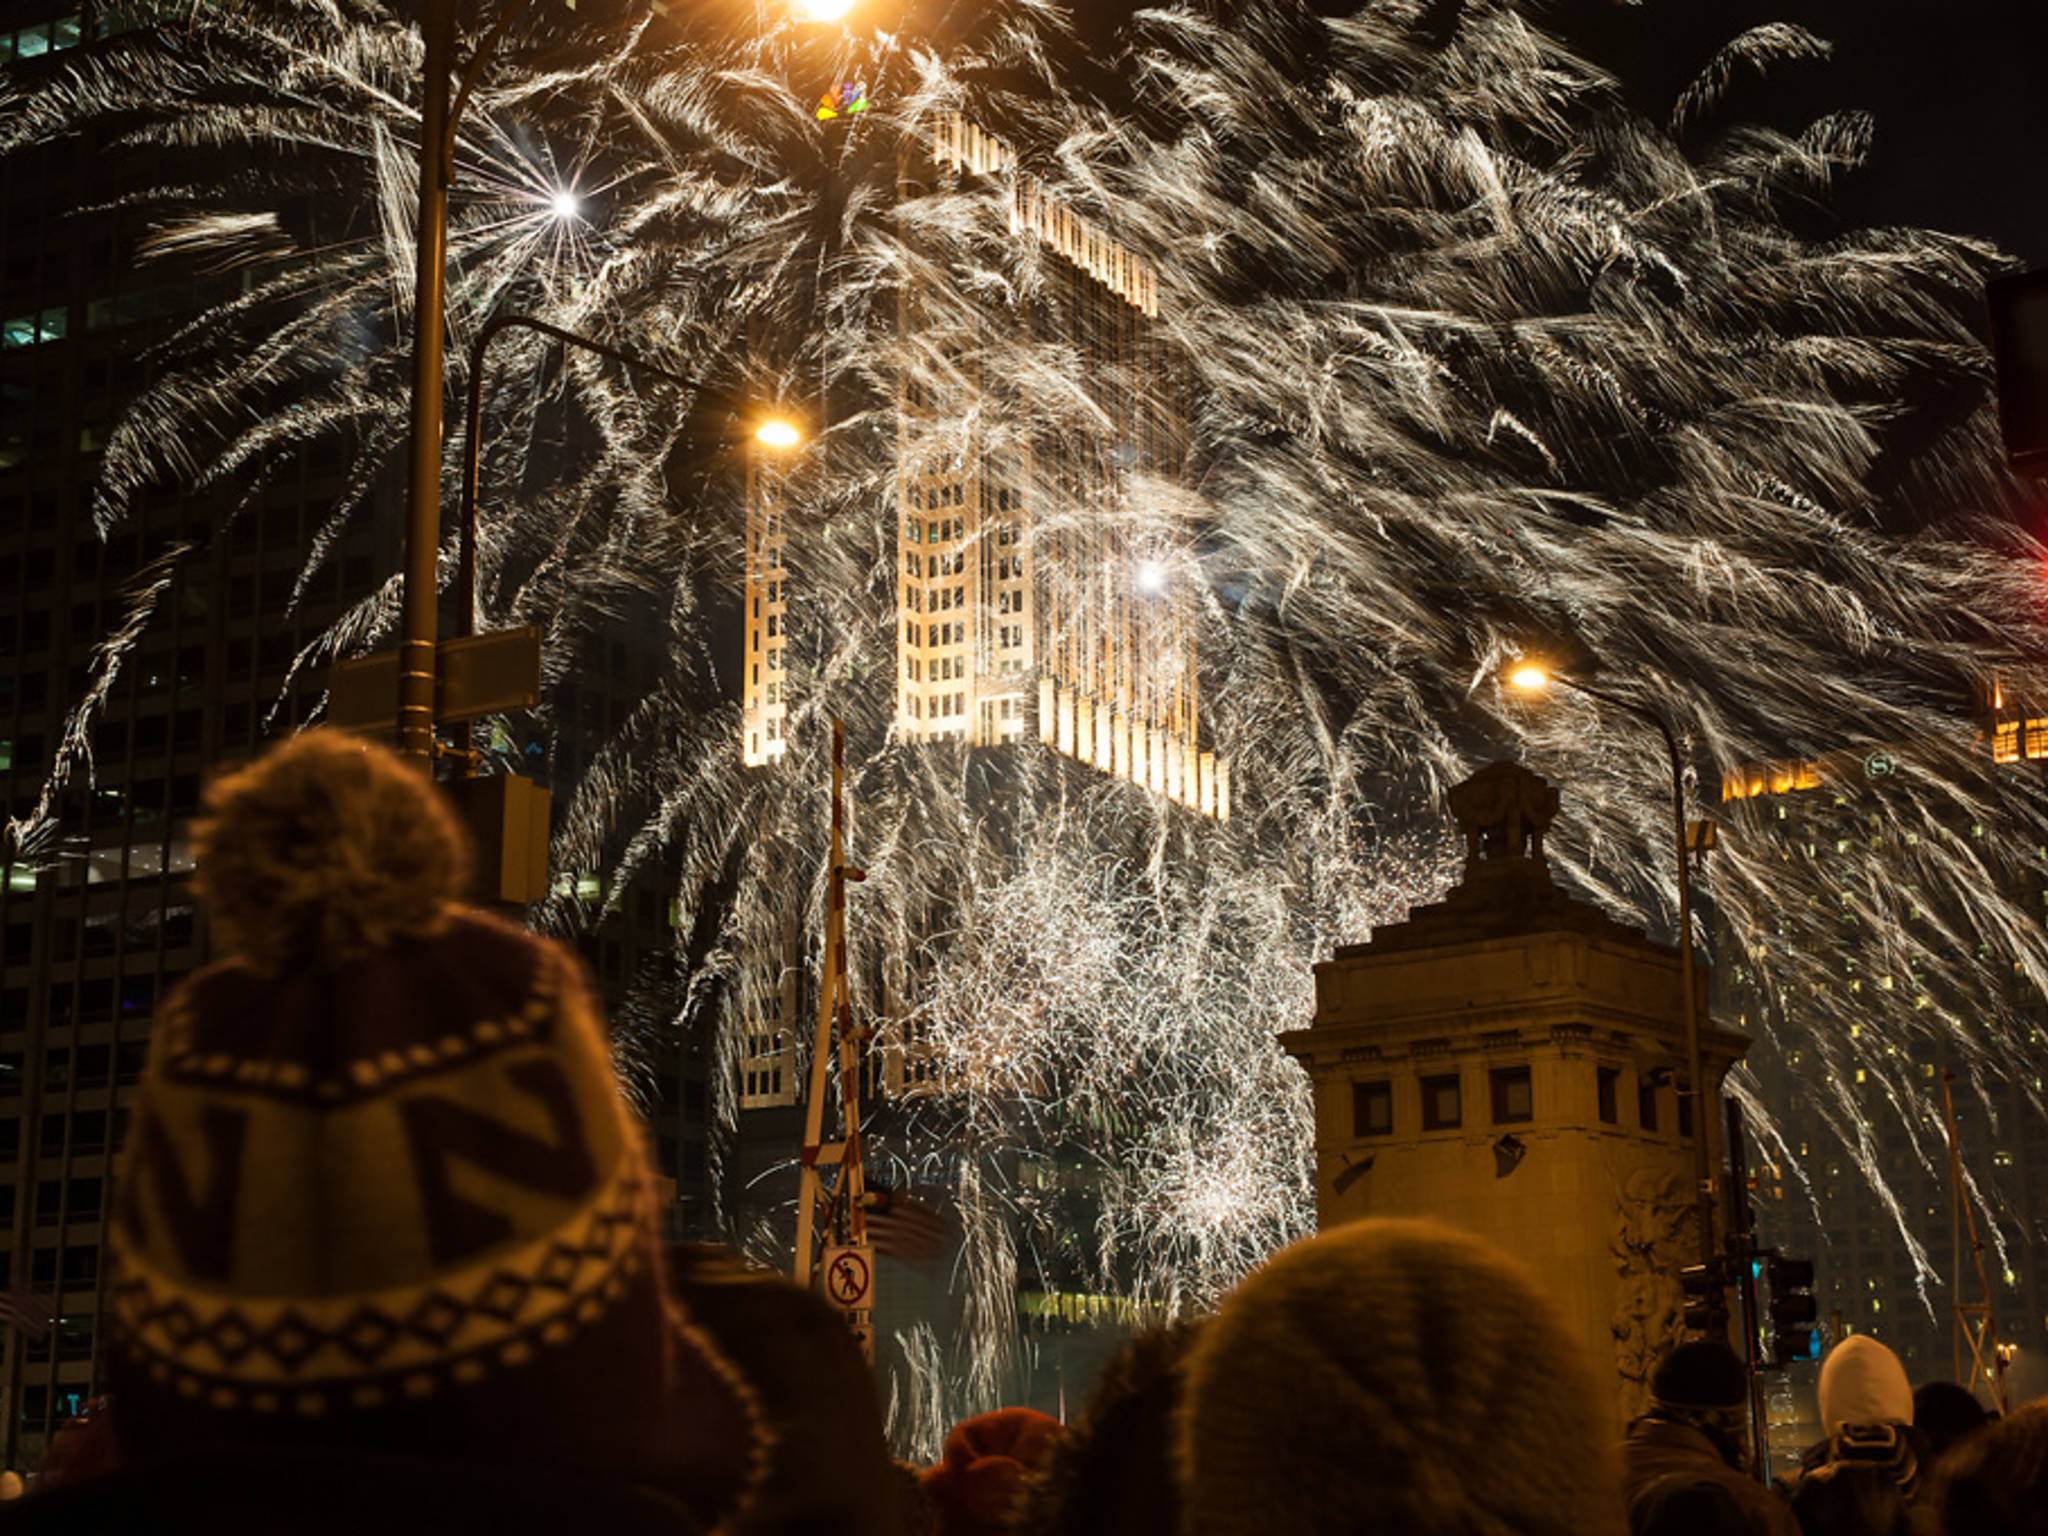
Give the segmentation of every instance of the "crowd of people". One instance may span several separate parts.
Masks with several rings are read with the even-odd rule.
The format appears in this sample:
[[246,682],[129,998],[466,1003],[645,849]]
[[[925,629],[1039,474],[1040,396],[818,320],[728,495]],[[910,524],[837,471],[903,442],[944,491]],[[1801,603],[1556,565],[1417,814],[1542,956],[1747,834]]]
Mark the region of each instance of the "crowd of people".
[[1285,1249],[1237,1286],[1210,1315],[1132,1340],[1113,1358],[1072,1424],[1014,1407],[955,1425],[935,1466],[910,1467],[889,1457],[871,1376],[842,1320],[819,1299],[718,1249],[662,1244],[644,1142],[616,1087],[601,1018],[574,957],[553,943],[465,904],[466,841],[423,776],[383,750],[316,729],[215,782],[195,834],[196,886],[223,958],[182,985],[161,1009],[111,1219],[104,1399],[58,1434],[26,1495],[0,1484],[0,1527],[69,1532],[547,1531],[943,1536],[1386,1532],[1417,1536],[2048,1536],[2048,1402],[1995,1421],[1953,1384],[1912,1390],[1896,1357],[1861,1335],[1838,1344],[1819,1375],[1823,1439],[1775,1489],[1748,1466],[1747,1378],[1725,1343],[1682,1344],[1655,1373],[1650,1411],[1624,1432],[1608,1420],[1614,1391],[1529,1274],[1476,1239],[1432,1222],[1376,1220],[1343,1225]]

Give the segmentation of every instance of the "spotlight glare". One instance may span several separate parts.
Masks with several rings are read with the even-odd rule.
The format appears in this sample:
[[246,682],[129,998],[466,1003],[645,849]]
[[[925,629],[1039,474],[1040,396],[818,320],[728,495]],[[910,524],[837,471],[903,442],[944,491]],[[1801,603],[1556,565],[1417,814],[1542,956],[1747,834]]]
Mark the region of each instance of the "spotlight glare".
[[766,447],[778,450],[785,450],[795,447],[802,439],[802,433],[790,422],[780,419],[772,419],[763,423],[755,433],[756,440]]
[[1139,562],[1136,572],[1136,584],[1140,592],[1150,595],[1156,595],[1164,591],[1167,584],[1167,570],[1160,561],[1148,559]]
[[800,0],[798,10],[805,19],[816,22],[830,22],[842,20],[852,8],[853,0]]
[[1516,688],[1532,691],[1538,691],[1547,687],[1550,680],[1545,670],[1533,665],[1525,665],[1516,669],[1510,676],[1509,681]]
[[558,220],[568,220],[577,218],[580,214],[580,199],[571,191],[563,189],[555,192],[550,201],[552,215]]

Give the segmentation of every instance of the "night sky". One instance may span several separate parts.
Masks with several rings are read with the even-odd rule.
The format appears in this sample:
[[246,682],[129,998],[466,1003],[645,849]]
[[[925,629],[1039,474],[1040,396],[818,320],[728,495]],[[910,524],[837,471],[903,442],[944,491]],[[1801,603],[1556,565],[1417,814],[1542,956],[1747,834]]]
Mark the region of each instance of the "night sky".
[[[1827,112],[1861,108],[1874,114],[1878,137],[1867,169],[1838,187],[1834,205],[1844,225],[1911,224],[1988,237],[2030,266],[2048,266],[2048,0],[1640,0],[1523,0],[1542,25],[1621,79],[1632,101],[1655,120],[1668,123],[1671,106],[1722,45],[1750,27],[1774,21],[1796,23],[1834,43],[1835,55],[1825,62],[1776,66],[1769,84],[1732,90],[1723,122],[1762,121],[1795,132]],[[1150,0],[1073,0],[1078,30],[1090,48],[1108,49],[1131,13]],[[1331,15],[1353,12],[1360,0],[1299,0],[1310,9]],[[1249,0],[1206,0],[1226,14]],[[1454,8],[1460,0],[1433,0],[1440,9]]]
[[1859,107],[1875,114],[1878,141],[1866,171],[1842,188],[1836,205],[1851,224],[1915,224],[1990,237],[2030,265],[2048,265],[2048,0],[1651,0],[1629,7],[1603,0],[1555,0],[1554,28],[1625,81],[1633,101],[1663,121],[1677,95],[1725,41],[1748,26],[1776,20],[1799,23],[1837,44],[1827,63],[1790,66],[1770,89],[1748,91],[1734,102],[1743,113],[1791,130],[1828,111]]

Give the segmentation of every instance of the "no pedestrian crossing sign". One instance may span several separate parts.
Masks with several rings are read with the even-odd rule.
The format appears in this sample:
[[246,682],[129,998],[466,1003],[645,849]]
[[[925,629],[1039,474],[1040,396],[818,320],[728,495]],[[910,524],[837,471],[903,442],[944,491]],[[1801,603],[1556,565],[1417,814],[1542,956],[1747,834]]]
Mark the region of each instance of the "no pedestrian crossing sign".
[[872,1305],[874,1267],[874,1254],[871,1245],[827,1247],[823,1255],[823,1285],[828,1299],[836,1306],[849,1310],[864,1310]]

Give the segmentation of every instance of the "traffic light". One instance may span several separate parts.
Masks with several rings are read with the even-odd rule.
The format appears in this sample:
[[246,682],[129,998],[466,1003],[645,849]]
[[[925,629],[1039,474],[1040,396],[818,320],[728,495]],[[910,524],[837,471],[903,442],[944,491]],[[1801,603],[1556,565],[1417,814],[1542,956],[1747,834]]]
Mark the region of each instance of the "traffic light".
[[1812,1292],[1815,1277],[1814,1264],[1809,1260],[1772,1256],[1767,1261],[1766,1271],[1770,1292],[1769,1309],[1773,1332],[1773,1354],[1779,1364],[1818,1358],[1817,1304]]
[[1729,1315],[1726,1297],[1727,1276],[1725,1260],[1717,1259],[1683,1268],[1679,1273],[1679,1282],[1685,1298],[1683,1317],[1686,1329],[1708,1336],[1726,1338]]

